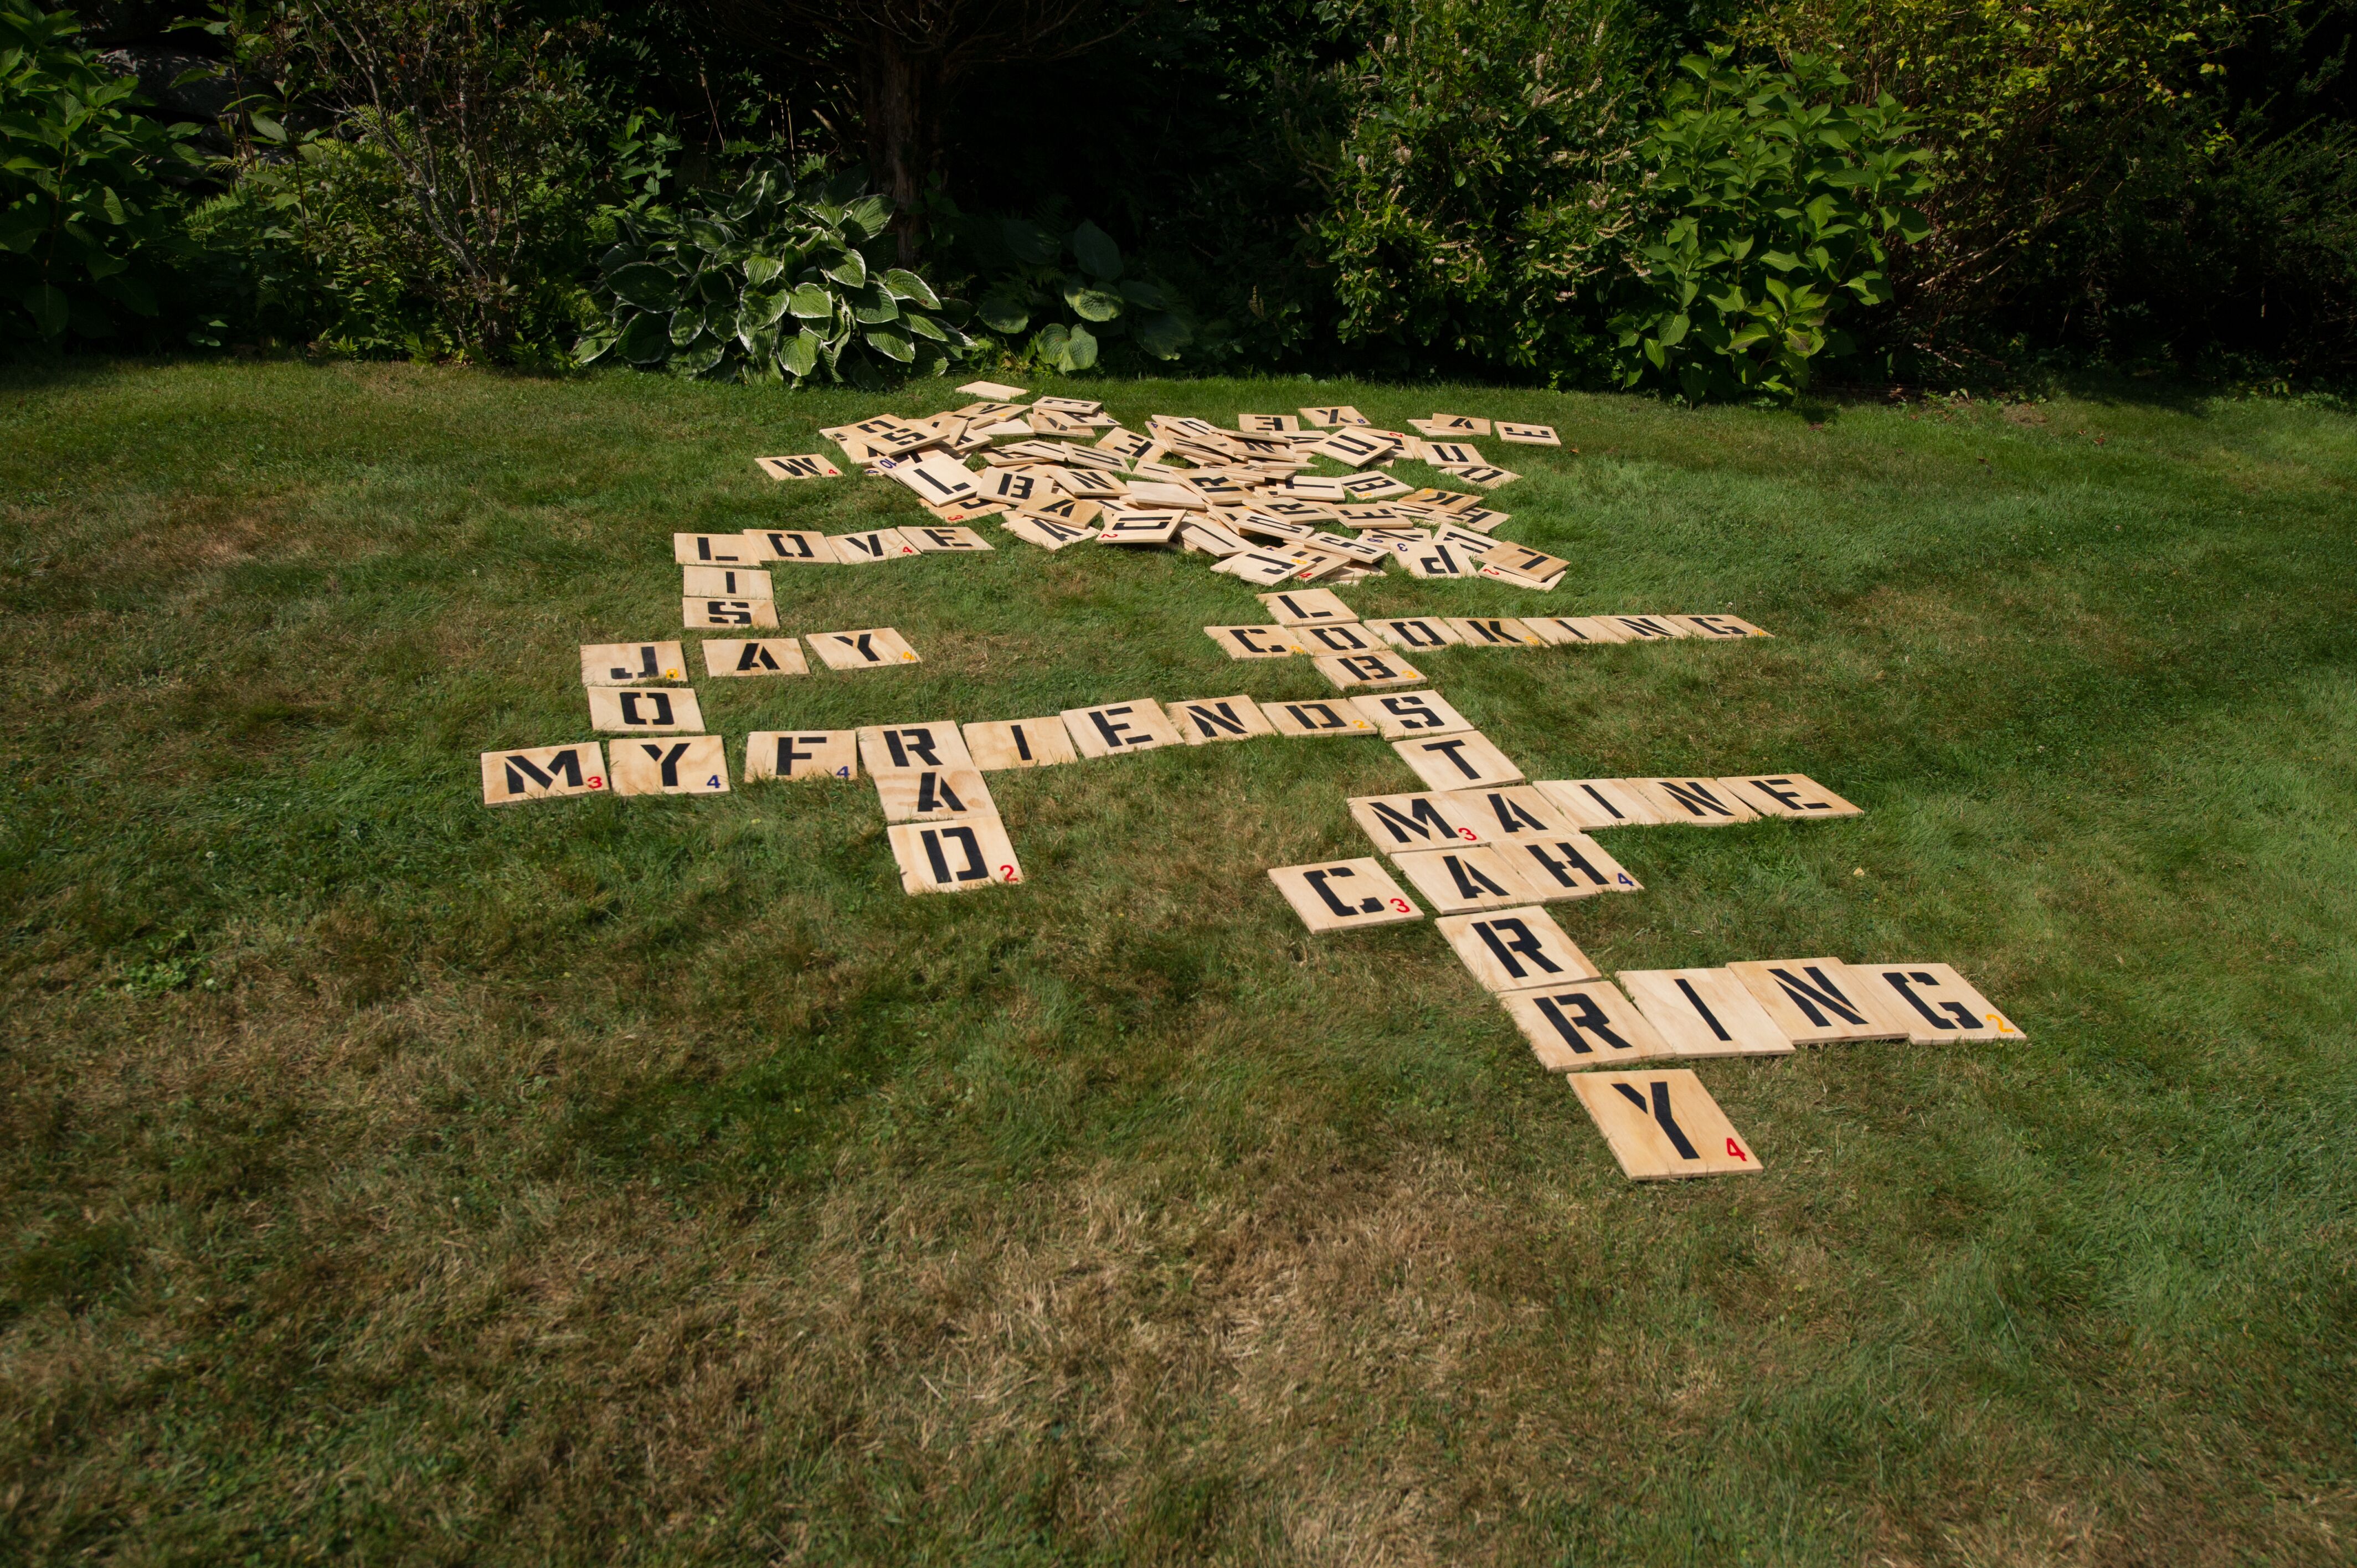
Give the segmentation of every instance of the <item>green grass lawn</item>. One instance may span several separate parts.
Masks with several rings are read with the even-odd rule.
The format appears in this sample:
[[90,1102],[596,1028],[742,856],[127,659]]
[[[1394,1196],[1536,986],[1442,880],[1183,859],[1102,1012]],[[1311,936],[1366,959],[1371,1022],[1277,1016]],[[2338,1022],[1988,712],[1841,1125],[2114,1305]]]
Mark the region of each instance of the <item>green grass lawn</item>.
[[[2357,1129],[2357,422],[2304,405],[2108,401],[1695,413],[1631,399],[1308,381],[1110,383],[1125,421],[1353,402],[1382,425],[1440,409],[1554,423],[1577,453],[1514,449],[1505,534],[1576,563],[1556,594],[1392,576],[1344,592],[1366,614],[1733,610],[1776,641],[1432,655],[1434,684],[1538,779],[1801,769],[1867,808],[1856,821],[1611,834],[1647,891],[1555,908],[1607,971],[1813,955],[1952,961],[2029,1032],[2020,1046],[1835,1047],[1699,1069],[1769,1168],[1751,1178],[1639,1187],[1428,924],[1309,939],[1263,870],[1367,849],[1344,798],[1417,785],[1380,741],[1254,741],[991,778],[1028,881],[955,898],[901,895],[871,784],[738,784],[726,798],[479,804],[479,752],[589,738],[577,644],[682,635],[671,532],[911,522],[916,503],[888,482],[770,483],[752,457],[819,449],[818,425],[959,403],[942,384],[881,400],[703,387],[620,374],[558,383],[404,366],[102,367],[0,376],[0,1556],[26,1563],[2266,1563],[2348,1561],[2356,1527]],[[785,632],[895,626],[920,667],[697,686],[737,768],[748,729],[1032,716],[1114,699],[1322,693],[1308,661],[1230,663],[1199,628],[1262,618],[1249,590],[1188,556],[1030,549],[986,525],[996,553],[780,575]]]

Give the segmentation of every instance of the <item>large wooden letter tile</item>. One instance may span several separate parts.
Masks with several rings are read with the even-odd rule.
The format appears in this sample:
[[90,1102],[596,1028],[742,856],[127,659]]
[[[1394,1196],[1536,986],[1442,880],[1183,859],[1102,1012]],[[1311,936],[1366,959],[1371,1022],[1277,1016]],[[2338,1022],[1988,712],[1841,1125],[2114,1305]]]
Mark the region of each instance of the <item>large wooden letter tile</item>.
[[856,731],[756,731],[748,736],[744,778],[748,782],[759,779],[855,779],[858,770]]
[[1602,979],[1601,972],[1541,908],[1524,907],[1489,913],[1454,916],[1437,921],[1437,927],[1477,980],[1489,990],[1502,993]]
[[1626,1176],[1636,1180],[1674,1179],[1708,1175],[1756,1173],[1762,1167],[1757,1156],[1737,1133],[1691,1069],[1577,1074],[1566,1079],[1596,1122]]
[[1256,625],[1204,628],[1204,631],[1232,659],[1239,660],[1286,658],[1303,651],[1290,628],[1276,626]]
[[1548,1071],[1568,1071],[1675,1057],[1670,1047],[1620,991],[1608,982],[1600,981],[1502,994],[1501,1001]]
[[798,639],[788,638],[772,639],[737,640],[705,639],[701,646],[708,674],[716,677],[746,677],[766,675],[797,675],[809,673],[807,661]]
[[1590,617],[1587,618],[1556,618],[1540,630],[1557,645],[1577,644],[1591,646],[1611,645],[1633,640],[1628,631],[1610,618]]
[[775,628],[778,625],[774,601],[767,599],[683,598],[683,626],[692,629]]
[[1533,901],[1536,895],[1496,850],[1484,845],[1463,845],[1458,848],[1394,854],[1394,859],[1399,869],[1435,908],[1445,915],[1501,908]]
[[675,563],[684,565],[750,566],[761,553],[743,533],[708,534],[676,532],[673,534]]
[[1383,646],[1356,622],[1298,625],[1288,628],[1289,633],[1314,656],[1359,654],[1380,651]]
[[1455,645],[1461,640],[1444,620],[1429,618],[1407,618],[1378,620],[1365,623],[1375,635],[1394,647],[1410,651],[1425,650]]
[[1095,538],[1093,528],[1074,526],[1058,520],[1035,515],[1022,514],[1002,519],[1002,526],[1015,536],[1052,553],[1075,542]]
[[871,775],[927,769],[973,768],[975,765],[963,737],[959,725],[952,720],[884,726],[866,726],[857,731],[861,760]]
[[1479,829],[1452,806],[1449,795],[1424,793],[1352,798],[1347,802],[1355,821],[1381,850],[1388,854],[1443,848],[1482,842]]
[[888,828],[889,844],[900,870],[904,892],[910,895],[984,887],[996,884],[1013,884],[1022,881],[1020,867],[1004,828],[995,814],[982,813],[937,822],[905,822]]
[[1306,626],[1320,622],[1357,622],[1358,614],[1329,590],[1308,589],[1291,592],[1270,593],[1257,596],[1275,621],[1285,626]]
[[1585,780],[1540,780],[1534,786],[1558,805],[1582,831],[1630,825],[1653,825],[1664,821],[1656,808],[1622,779],[1588,779]]
[[755,458],[758,467],[771,478],[778,480],[835,478],[841,477],[841,470],[822,454],[810,454]]
[[1757,820],[1760,814],[1715,779],[1650,779],[1624,780],[1653,805],[1659,817],[1667,822],[1713,826],[1728,825]]
[[728,790],[725,753],[720,736],[702,736],[646,740],[616,741],[613,747],[611,777],[613,790],[620,795],[724,793]]
[[1052,717],[966,724],[962,733],[978,770],[986,771],[1032,768],[1077,761],[1078,755],[1060,717]]
[[1544,646],[1544,639],[1517,619],[1492,618],[1448,618],[1448,624],[1464,646],[1480,648]]
[[1607,618],[1631,641],[1638,641],[1679,639],[1695,635],[1691,628],[1676,622],[1674,618],[1649,616],[1615,616]]
[[1665,618],[1685,626],[1695,636],[1708,639],[1769,638],[1772,635],[1740,618],[1729,615],[1688,615]]
[[1474,727],[1451,704],[1433,692],[1374,694],[1352,699],[1354,707],[1375,725],[1385,738],[1394,740],[1443,736],[1469,731]]
[[752,559],[765,563],[815,564],[839,564],[823,532],[810,531],[766,531],[748,530],[743,536],[753,548]]
[[593,687],[587,690],[593,728],[606,732],[683,733],[704,728],[695,693],[684,689]]
[[1312,933],[1419,920],[1424,917],[1379,862],[1370,857],[1342,861],[1269,869],[1268,875]]
[[1348,699],[1337,699],[1303,702],[1261,703],[1261,710],[1275,734],[1294,737],[1363,735],[1372,736],[1377,733],[1376,726],[1360,714]]
[[1904,1038],[1910,1031],[1904,1023],[1885,1018],[1858,982],[1840,961],[1829,957],[1792,961],[1756,961],[1729,964],[1729,968],[1783,1034],[1795,1045]]
[[1196,745],[1270,736],[1277,733],[1256,702],[1248,695],[1240,694],[1229,697],[1184,701],[1162,705],[1168,719],[1188,745]]
[[740,567],[689,565],[683,568],[683,593],[685,597],[768,601],[774,597],[771,576],[767,571]]
[[1499,842],[1501,853],[1544,901],[1555,901],[1612,892],[1641,892],[1641,885],[1592,839],[1581,832],[1558,837],[1509,839]]
[[[1323,655],[1312,660],[1320,673],[1339,690],[1419,684],[1426,679],[1423,673],[1391,651],[1349,655]],[[1311,632],[1319,628],[1300,628]]]
[[1448,736],[1402,740],[1393,743],[1395,749],[1430,789],[1447,790],[1523,782],[1522,771],[1482,735],[1470,731]]
[[992,551],[994,547],[974,530],[961,526],[942,527],[929,526],[903,527],[900,532],[920,553]]
[[1868,1004],[1892,1024],[1905,1026],[1909,1041],[1917,1044],[1988,1040],[2021,1041],[2026,1035],[1953,968],[1943,963],[1911,962],[1844,966]]
[[1727,969],[1704,969],[1619,972],[1619,982],[1674,1052],[1681,1057],[1698,1058],[1791,1054],[1793,1047],[1740,982]]
[[1534,787],[1524,785],[1455,792],[1452,796],[1462,815],[1479,825],[1483,842],[1510,843],[1519,839],[1535,840],[1575,832],[1576,829],[1558,808]]
[[1864,814],[1861,809],[1801,774],[1732,776],[1716,780],[1735,799],[1761,815],[1790,818],[1846,817]]
[[895,629],[886,628],[834,633],[808,633],[808,640],[829,669],[854,670],[879,668],[919,662],[919,656]]
[[1092,758],[1128,754],[1179,742],[1179,737],[1157,704],[1148,700],[1131,703],[1102,705],[1064,711],[1060,716],[1081,756]]
[[683,645],[676,641],[580,646],[583,684],[588,687],[614,687],[633,685],[650,682],[674,682],[686,680]]
[[979,814],[996,815],[996,807],[979,771],[972,768],[927,769],[877,773],[873,776],[887,822],[933,821]]
[[839,564],[862,564],[913,556],[920,553],[897,529],[885,529],[855,534],[829,537],[828,543]]
[[480,758],[485,805],[493,805],[604,791],[608,788],[607,770],[600,744],[592,742],[567,746],[482,753]]

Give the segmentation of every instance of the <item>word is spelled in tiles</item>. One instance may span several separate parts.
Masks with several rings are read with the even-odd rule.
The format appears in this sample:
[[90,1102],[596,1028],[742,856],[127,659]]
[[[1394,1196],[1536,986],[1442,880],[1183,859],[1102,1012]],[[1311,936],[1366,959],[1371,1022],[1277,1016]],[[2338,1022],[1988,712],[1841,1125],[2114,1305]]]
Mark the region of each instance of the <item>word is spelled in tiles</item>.
[[771,599],[688,598],[683,600],[683,625],[690,629],[774,628],[779,625],[774,603]]
[[1468,844],[1451,848],[1393,853],[1398,869],[1434,908],[1444,915],[1497,908],[1533,902],[1536,895],[1496,849],[1486,845]]
[[1462,733],[1474,728],[1469,720],[1435,692],[1372,694],[1352,699],[1355,708],[1376,725],[1384,738],[1393,740]]
[[1425,916],[1376,859],[1364,858],[1269,869],[1267,875],[1311,932],[1323,932],[1421,920]]
[[1907,1037],[1908,1027],[1886,1019],[1840,961],[1830,958],[1741,961],[1727,966],[1788,1039],[1798,1045]]
[[600,687],[587,689],[592,727],[603,732],[681,733],[703,729],[703,720],[694,692],[687,689]]
[[1079,756],[1060,718],[1053,716],[1011,721],[968,723],[962,731],[975,767],[983,771],[1034,768],[1078,761]]
[[809,673],[808,663],[799,640],[793,638],[747,640],[706,639],[702,644],[702,653],[708,675],[726,678],[770,675],[797,675]]
[[1278,733],[1255,700],[1245,694],[1228,697],[1188,700],[1163,704],[1167,717],[1188,745],[1196,745],[1273,736]]
[[1952,967],[1935,962],[1845,965],[1867,1001],[1888,1020],[1905,1026],[1909,1042],[1919,1045],[1986,1040],[2022,1040],[2025,1034]]
[[1620,972],[1620,983],[1674,1053],[1682,1057],[1708,1058],[1791,1054],[1794,1047],[1730,971],[1714,968],[1664,971]]
[[1542,986],[1502,994],[1501,1003],[1532,1047],[1543,1067],[1551,1071],[1572,1071],[1676,1056],[1667,1042],[1618,988],[1601,980],[1579,983]]
[[1377,734],[1376,726],[1359,713],[1348,700],[1263,703],[1260,709],[1275,734],[1294,737],[1308,737],[1362,735],[1372,736]]
[[1523,782],[1523,773],[1496,746],[1478,732],[1469,731],[1446,736],[1403,739],[1393,743],[1394,748],[1430,789],[1442,790]]
[[1502,993],[1602,979],[1601,972],[1543,908],[1525,907],[1442,918],[1436,924],[1474,978],[1491,992]]
[[767,571],[743,567],[689,565],[683,568],[683,595],[689,597],[748,600],[769,600],[774,598],[772,579]]
[[954,721],[942,721],[863,727],[857,733],[861,760],[870,774],[974,768],[974,759],[968,750],[961,728]]
[[1060,714],[1077,749],[1084,757],[1094,758],[1132,753],[1178,743],[1180,738],[1157,704],[1148,700],[1067,710]]
[[888,828],[889,845],[901,874],[903,891],[910,895],[961,891],[1020,882],[1023,876],[1011,843],[996,815],[979,815],[937,822],[902,822]]
[[685,679],[685,661],[681,642],[659,642],[581,645],[580,651],[583,684],[587,687],[632,685],[649,682],[676,682]]
[[610,777],[613,791],[621,795],[661,794],[713,794],[728,792],[727,769],[722,740],[714,735],[647,740],[619,740],[613,744]]
[[485,804],[493,805],[601,792],[608,789],[606,764],[600,744],[593,742],[568,746],[481,753],[483,796]]
[[1389,687],[1421,683],[1426,678],[1422,672],[1391,652],[1346,655],[1331,654],[1314,658],[1315,668],[1339,690]]
[[872,775],[887,822],[931,821],[984,813],[996,814],[996,806],[980,772],[971,768],[943,769],[899,770]]
[[1594,1121],[1625,1175],[1635,1180],[1661,1180],[1715,1175],[1756,1173],[1762,1168],[1758,1156],[1735,1130],[1692,1069],[1574,1074],[1566,1080]]
[[808,634],[809,643],[831,670],[845,671],[903,665],[920,662],[918,654],[895,629],[885,628],[853,631]]

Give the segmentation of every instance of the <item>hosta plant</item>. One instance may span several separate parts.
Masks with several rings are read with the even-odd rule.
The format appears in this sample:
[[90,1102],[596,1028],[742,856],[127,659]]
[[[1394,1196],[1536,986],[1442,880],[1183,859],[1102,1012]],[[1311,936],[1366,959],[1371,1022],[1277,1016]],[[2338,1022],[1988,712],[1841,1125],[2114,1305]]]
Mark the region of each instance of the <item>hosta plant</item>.
[[896,244],[887,231],[893,209],[888,197],[866,190],[863,179],[806,165],[799,179],[780,166],[754,168],[729,195],[694,196],[672,208],[643,200],[613,214],[616,242],[601,259],[595,295],[606,317],[576,349],[580,363],[615,362],[710,379],[804,382],[828,381],[875,388],[903,375],[938,374],[973,345],[944,315],[943,302],[918,274],[888,263]]
[[1788,70],[1766,66],[1731,67],[1724,47],[1713,47],[1709,58],[1689,57],[1681,64],[1692,80],[1680,84],[1640,151],[1663,209],[1642,244],[1631,306],[1618,317],[1619,378],[1625,386],[1659,377],[1696,403],[1713,396],[1790,396],[1808,386],[1814,360],[1848,352],[1849,338],[1834,324],[1842,310],[1889,301],[1886,242],[1924,238],[1929,225],[1911,202],[1931,188],[1908,113],[1887,94],[1871,103],[1841,104],[1849,80],[1828,59],[1795,55]]
[[998,226],[998,238],[1014,263],[983,293],[974,312],[982,326],[1009,340],[1031,331],[1028,345],[1008,344],[1019,357],[1067,374],[1097,365],[1103,339],[1125,338],[1146,357],[1175,360],[1194,335],[1188,317],[1164,285],[1127,273],[1118,243],[1092,222],[1084,221],[1061,237],[1037,223],[1009,219]]

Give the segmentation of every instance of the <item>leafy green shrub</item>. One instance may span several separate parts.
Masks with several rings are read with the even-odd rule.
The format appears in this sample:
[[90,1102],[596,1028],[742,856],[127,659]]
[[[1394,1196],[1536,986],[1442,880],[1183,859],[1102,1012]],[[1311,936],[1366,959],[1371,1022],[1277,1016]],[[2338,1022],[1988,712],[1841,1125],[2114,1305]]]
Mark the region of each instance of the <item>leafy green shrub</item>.
[[158,315],[157,281],[177,250],[178,199],[157,177],[159,171],[200,162],[188,144],[194,127],[164,125],[134,111],[136,82],[107,74],[81,39],[79,20],[69,11],[45,13],[30,0],[0,0],[0,336],[107,338],[114,335],[121,311],[149,318]]
[[1640,152],[1667,210],[1642,244],[1633,305],[1616,318],[1622,385],[1664,377],[1694,402],[1712,396],[1792,394],[1807,386],[1815,358],[1846,354],[1854,345],[1832,322],[1844,307],[1889,301],[1885,238],[1922,239],[1929,223],[1910,203],[1930,188],[1908,114],[1888,94],[1872,103],[1843,106],[1833,99],[1850,81],[1827,59],[1796,55],[1790,69],[1729,66],[1727,47],[1681,62],[1692,80],[1679,83]]
[[1093,222],[1083,220],[1061,238],[1038,222],[1010,219],[998,224],[997,235],[1012,263],[983,294],[975,311],[983,327],[1011,339],[1047,317],[1015,357],[1066,374],[1096,367],[1105,340],[1125,338],[1143,355],[1159,360],[1176,360],[1194,338],[1194,324],[1163,283],[1128,272],[1119,245]]
[[897,246],[888,232],[893,204],[855,174],[826,177],[822,165],[805,165],[799,181],[780,166],[756,167],[725,198],[693,197],[673,209],[645,196],[611,214],[617,241],[602,258],[596,295],[607,319],[576,346],[580,364],[609,360],[714,379],[805,382],[820,378],[873,388],[899,374],[939,374],[973,343],[948,317],[942,301],[917,273],[886,263]]

